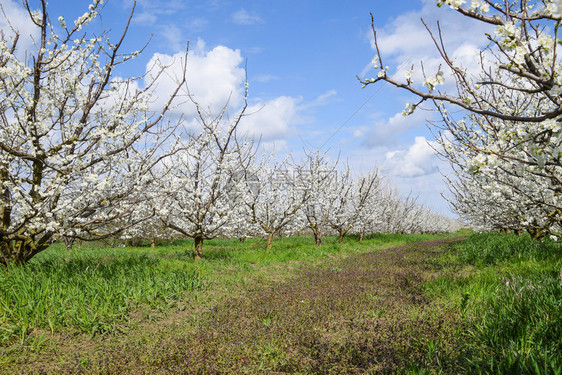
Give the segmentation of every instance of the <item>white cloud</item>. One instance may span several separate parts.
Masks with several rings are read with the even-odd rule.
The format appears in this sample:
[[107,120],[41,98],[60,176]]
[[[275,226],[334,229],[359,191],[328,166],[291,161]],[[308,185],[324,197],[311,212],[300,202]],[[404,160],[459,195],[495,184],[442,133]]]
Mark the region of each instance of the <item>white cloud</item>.
[[264,49],[263,47],[259,47],[255,46],[253,47],[245,48],[244,51],[249,54],[258,54],[264,51]]
[[262,18],[255,14],[250,13],[244,9],[242,9],[232,14],[232,20],[235,24],[242,25],[250,25],[262,23],[264,22]]
[[[185,47],[185,42],[186,38],[182,38],[182,34],[181,30],[200,31],[210,22],[205,18],[192,16],[193,13],[187,11],[187,3],[182,0],[137,0],[136,11],[132,22],[145,26],[157,26],[158,30],[158,34],[173,42],[178,39],[184,39],[181,43],[181,48]],[[169,20],[181,12],[182,18],[180,25],[170,24],[164,20]],[[133,1],[122,1],[123,8],[129,10],[133,5]],[[177,44],[173,44],[173,48],[177,49]]]
[[135,15],[133,19],[134,22],[137,23],[145,25],[151,25],[155,24],[157,20],[157,16],[154,13],[146,11]]
[[434,148],[438,146],[436,142],[427,141],[422,135],[415,138],[414,144],[410,146],[407,150],[396,150],[387,152],[385,156],[386,159],[383,164],[383,171],[392,176],[407,177],[418,177],[436,172],[438,168],[438,160]]
[[[224,46],[218,46],[207,52],[202,41],[198,41],[194,48],[190,50],[187,60],[187,87],[192,98],[203,108],[216,115],[227,103],[230,109],[237,109],[242,102],[243,97],[242,88],[245,77],[245,72],[241,64],[243,60],[239,50],[234,50]],[[155,53],[147,66],[147,71],[157,62],[167,67],[158,80],[158,85],[155,91],[153,109],[161,108],[177,85],[182,73],[182,67],[184,63],[184,53],[170,55]],[[190,116],[195,115],[195,109],[191,102],[174,109],[175,112]],[[187,101],[187,91],[182,89],[183,100]]]
[[356,130],[354,136],[357,138],[362,138],[362,145],[369,148],[388,145],[397,141],[398,137],[414,127],[418,127],[425,124],[430,115],[428,112],[419,109],[409,116],[403,116],[402,113],[398,113],[386,120],[377,121],[373,127],[363,127]]
[[[240,133],[253,137],[260,138],[264,141],[278,140],[291,137],[297,135],[303,137],[303,129],[297,130],[296,125],[301,124],[306,124],[314,120],[311,117],[306,115],[306,111],[312,108],[328,105],[337,92],[334,90],[329,90],[313,100],[309,102],[304,102],[302,98],[298,98],[287,96],[281,96],[265,102],[260,101],[248,107],[246,114],[248,115],[242,120],[239,126]],[[322,134],[322,131],[308,131],[307,135],[316,134]]]
[[129,10],[133,7],[135,2],[138,11],[140,8],[140,13],[148,12],[157,16],[160,15],[168,15],[175,14],[180,11],[185,9],[188,5],[186,1],[180,0],[123,0],[121,4],[123,8]]
[[[412,76],[415,85],[420,85],[424,79],[420,61],[423,61],[423,69],[427,76],[434,76],[440,66],[446,71],[446,84],[445,89],[454,89],[454,80],[448,71],[428,31],[423,24],[420,19],[424,20],[431,30],[435,38],[439,41],[439,34],[437,26],[438,20],[442,32],[443,42],[449,57],[455,59],[455,63],[467,69],[469,73],[475,74],[480,70],[478,64],[478,51],[489,43],[484,33],[493,33],[493,27],[461,15],[445,6],[437,8],[434,0],[424,0],[422,9],[401,14],[388,24],[383,27],[377,27],[377,37],[384,65],[390,65],[392,77],[404,82],[403,73],[414,65],[415,67]],[[370,63],[361,74],[368,79],[377,73]],[[372,31],[369,31],[369,37],[374,47]]]
[[163,38],[167,40],[167,44],[169,49],[173,51],[180,51],[185,49],[187,45],[187,39],[183,37],[183,33],[182,30],[173,24],[162,25],[160,33]]
[[446,183],[442,175],[438,171],[433,173],[415,177],[393,177],[392,181],[402,194],[406,195],[410,193],[415,197],[418,204],[423,204],[426,208],[430,208],[447,216],[454,218],[456,215],[452,213],[447,201],[440,195],[447,192],[448,190]]
[[275,140],[271,141],[261,142],[260,145],[262,149],[266,154],[272,154],[270,153],[276,154],[278,158],[282,153],[285,153],[289,151],[288,144],[286,140]]
[[[424,137],[419,137],[410,144],[405,144],[400,147],[379,146],[372,148],[365,148],[357,147],[347,153],[340,163],[345,159],[357,171],[363,173],[377,168],[381,170],[387,182],[395,185],[403,195],[419,196],[418,202],[433,208],[442,213],[451,216],[453,216],[445,200],[441,197],[441,193],[448,190],[442,174],[450,173],[449,163],[436,156]],[[337,158],[337,150],[332,150],[331,155]],[[430,143],[436,147],[435,142]]]
[[269,74],[260,74],[262,75],[257,75],[257,76],[253,78],[253,81],[261,83],[267,83],[274,80],[278,80],[279,78],[279,77]]
[[305,106],[306,109],[314,107],[323,106],[329,103],[330,99],[336,96],[337,96],[337,91],[333,89],[331,89],[317,97],[315,100]]
[[201,31],[208,25],[209,21],[208,19],[199,17],[200,18],[195,18],[188,20],[186,20],[185,27],[188,29],[193,32],[197,32]]
[[[245,78],[245,72],[242,66],[243,59],[239,50],[234,50],[224,46],[218,46],[208,51],[203,41],[199,40],[190,50],[187,60],[187,89],[181,91],[172,112],[177,115],[183,114],[186,128],[197,128],[195,107],[187,98],[188,93],[200,106],[202,110],[216,116],[227,103],[230,114],[240,109],[243,102],[243,86]],[[287,96],[281,96],[265,101],[257,99],[247,109],[245,115],[239,124],[238,131],[240,135],[259,138],[271,148],[283,149],[287,147],[286,139],[296,133],[295,124],[302,122],[301,111],[306,107],[301,104],[303,99]],[[159,110],[164,105],[180,79],[184,60],[184,54],[169,55],[156,53],[147,66],[149,70],[156,62],[167,67],[158,80],[158,84],[153,97],[152,110]],[[319,105],[336,93],[332,91],[328,91],[311,103]]]
[[290,136],[294,131],[292,125],[298,121],[298,106],[300,99],[286,96],[282,96],[269,101],[249,106],[246,112],[247,116],[243,118],[239,126],[239,132],[244,135],[252,137],[260,138],[265,141],[278,140]]
[[405,13],[397,17],[387,26],[379,30],[378,39],[383,56],[390,55],[405,57],[436,56],[437,52],[434,42],[423,24],[421,18],[430,27],[435,37],[439,38],[437,26],[438,21],[441,28],[444,43],[449,53],[463,44],[471,44],[485,46],[488,42],[484,32],[493,31],[493,27],[473,20],[445,7],[437,8],[434,0],[425,1],[421,10]]

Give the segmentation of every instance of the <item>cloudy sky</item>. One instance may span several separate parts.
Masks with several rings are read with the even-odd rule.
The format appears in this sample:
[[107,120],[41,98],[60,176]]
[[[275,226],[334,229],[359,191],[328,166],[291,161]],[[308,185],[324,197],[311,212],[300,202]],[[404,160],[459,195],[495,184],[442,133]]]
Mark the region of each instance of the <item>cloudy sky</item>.
[[[247,73],[249,85],[249,114],[240,126],[245,133],[261,137],[263,146],[282,154],[292,152],[298,154],[310,148],[328,149],[331,156],[347,162],[362,172],[377,167],[405,193],[419,194],[421,202],[450,215],[440,193],[446,190],[441,174],[449,171],[447,164],[436,157],[432,148],[435,144],[432,133],[426,126],[427,120],[436,117],[433,111],[419,111],[408,117],[401,116],[405,103],[415,99],[385,84],[372,85],[363,89],[355,76],[369,77],[375,75],[371,62],[374,55],[370,13],[373,13],[385,65],[390,67],[390,74],[401,74],[400,70],[423,61],[425,70],[435,69],[440,63],[432,43],[420,19],[424,19],[433,29],[439,19],[450,55],[470,68],[476,59],[475,48],[485,45],[484,28],[444,7],[437,8],[434,0],[352,0],[346,1],[324,0],[243,1],[223,0],[138,0],[132,24],[124,48],[130,51],[139,50],[151,39],[143,54],[130,64],[119,67],[118,75],[142,75],[151,63],[158,60],[178,69],[189,40],[188,82],[191,93],[202,106],[217,110],[227,102],[234,108],[242,103],[242,87]],[[100,21],[115,39],[119,36],[133,4],[131,0],[106,0]],[[50,0],[50,20],[64,16],[68,23],[82,14],[89,4],[86,0]],[[24,36],[31,33],[18,0],[0,0],[4,11]],[[172,85],[172,73],[157,88],[163,99]],[[0,20],[0,28],[6,28],[5,20]]]

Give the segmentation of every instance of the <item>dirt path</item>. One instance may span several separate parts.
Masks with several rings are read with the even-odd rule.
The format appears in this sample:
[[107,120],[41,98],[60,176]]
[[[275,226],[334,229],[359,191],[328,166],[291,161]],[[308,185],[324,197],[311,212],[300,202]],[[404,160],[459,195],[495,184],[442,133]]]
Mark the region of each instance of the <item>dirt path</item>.
[[176,322],[158,330],[120,344],[111,343],[100,348],[99,355],[77,356],[71,365],[65,367],[63,371],[77,373],[163,373],[170,374],[225,373],[302,373],[333,374],[394,373],[410,368],[427,367],[458,374],[461,370],[453,367],[456,345],[452,337],[459,324],[446,307],[427,300],[423,295],[422,283],[436,273],[426,259],[438,255],[457,238],[410,244],[399,247],[334,260],[300,270],[290,280],[251,287],[239,296],[232,296],[209,310],[185,314],[183,322]]

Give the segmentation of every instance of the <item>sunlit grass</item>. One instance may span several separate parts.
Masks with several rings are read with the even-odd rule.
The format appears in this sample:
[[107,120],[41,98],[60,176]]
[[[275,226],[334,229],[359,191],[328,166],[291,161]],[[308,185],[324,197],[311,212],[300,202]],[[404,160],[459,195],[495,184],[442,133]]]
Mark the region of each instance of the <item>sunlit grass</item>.
[[0,288],[2,292],[0,299],[0,342],[8,340],[18,339],[23,342],[30,332],[39,328],[53,332],[67,329],[81,331],[91,335],[120,331],[122,323],[127,322],[131,308],[144,307],[151,309],[161,309],[172,301],[180,300],[185,292],[201,288],[203,284],[196,270],[178,265],[167,265],[159,258],[120,249],[94,249],[64,253],[56,247],[25,265],[11,265],[0,271]]
[[[559,244],[538,244],[529,238],[496,234],[475,234],[456,246],[459,235],[419,235],[375,234],[358,243],[358,237],[350,236],[341,244],[333,237],[326,237],[318,248],[311,237],[276,238],[270,250],[262,238],[207,240],[203,248],[204,260],[194,261],[192,240],[178,240],[160,244],[153,250],[148,243],[137,247],[111,247],[95,242],[69,252],[58,243],[25,266],[12,266],[0,272],[0,286],[11,292],[0,298],[2,343],[0,365],[8,364],[10,369],[54,373],[95,373],[154,372],[165,367],[171,372],[216,372],[357,373],[381,372],[419,374],[448,373],[560,373],[561,301],[560,283],[561,255]],[[58,344],[75,349],[74,337],[97,347],[61,354]],[[58,363],[43,359],[54,354]],[[25,356],[42,359],[41,365]]]
[[464,318],[466,329],[461,333],[465,338],[467,350],[472,355],[466,365],[470,372],[478,372],[504,374],[522,373],[547,374],[562,374],[562,243],[538,243],[526,235],[521,236],[484,233],[473,235],[442,259],[443,271],[450,274],[425,284],[428,295],[454,303]]
[[[182,323],[163,326],[164,330],[151,330],[150,340],[129,338],[125,344],[104,348],[103,355],[84,352],[66,362],[61,371],[72,372],[86,362],[83,371],[91,373],[157,372],[162,368],[171,373],[374,373],[395,373],[409,363],[426,363],[434,367],[446,362],[449,367],[456,354],[454,343],[440,342],[439,338],[454,327],[455,320],[446,317],[420,294],[420,274],[426,269],[424,255],[432,256],[436,246],[446,246],[447,241],[400,246],[385,252],[380,245],[357,244],[354,240],[335,246],[328,240],[322,248],[316,248],[308,238],[294,238],[287,241],[286,249],[280,246],[267,251],[247,244],[248,248],[235,252],[229,248],[208,248],[206,259],[199,263],[213,282],[205,292],[213,296],[212,301],[202,296],[194,308],[200,312],[181,315]],[[257,254],[269,254],[267,264],[255,263]],[[411,242],[409,236],[394,237],[395,244]],[[433,344],[433,351],[428,354],[424,348]],[[226,278],[235,285],[225,286]],[[423,238],[437,240],[435,236]],[[142,344],[142,354],[137,350]]]
[[[265,241],[260,238],[247,240],[242,242],[237,239],[213,239],[205,242],[204,261],[196,262],[192,258],[193,240],[178,240],[160,244],[154,250],[149,246],[131,247],[111,246],[107,243],[84,243],[81,249],[75,247],[69,251],[59,242],[35,257],[27,265],[12,265],[0,271],[0,343],[17,340],[24,342],[30,333],[38,329],[50,332],[77,331],[92,335],[122,331],[127,325],[133,309],[163,310],[183,298],[187,292],[200,290],[205,282],[225,278],[226,285],[245,281],[247,275],[254,273],[254,265],[261,267],[293,261],[311,262],[328,255],[359,252],[383,244],[400,244],[434,237],[426,235],[382,235],[375,235],[361,243],[351,236],[344,244],[338,244],[335,237],[327,237],[323,247],[315,246],[312,238],[306,237],[281,238],[276,240],[272,249],[265,251]],[[226,268],[235,265],[236,272],[229,274]]]

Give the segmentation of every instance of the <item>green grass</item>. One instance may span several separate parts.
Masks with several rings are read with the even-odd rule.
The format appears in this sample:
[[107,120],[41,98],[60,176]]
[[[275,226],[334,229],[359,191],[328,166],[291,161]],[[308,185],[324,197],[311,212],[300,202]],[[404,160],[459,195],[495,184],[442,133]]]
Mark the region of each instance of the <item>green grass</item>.
[[[249,239],[242,243],[237,239],[216,239],[204,241],[204,261],[194,262],[192,258],[193,240],[179,240],[162,244],[153,249],[149,246],[133,247],[110,247],[104,243],[85,243],[81,249],[66,250],[63,244],[57,243],[38,255],[25,265],[11,265],[0,271],[0,344],[14,341],[25,342],[29,335],[36,330],[50,332],[81,332],[92,335],[121,332],[129,325],[132,311],[164,311],[171,305],[179,305],[187,293],[201,290],[204,284],[224,278],[221,282],[225,284],[245,283],[248,275],[255,273],[255,265],[262,267],[294,261],[310,262],[328,255],[357,252],[382,244],[397,244],[431,238],[427,235],[376,235],[360,244],[353,238],[347,238],[345,244],[337,244],[335,237],[327,237],[323,247],[315,246],[312,238],[302,237],[276,239],[271,250],[266,251],[264,239]],[[230,274],[227,268],[235,265],[235,271]]]
[[[95,349],[79,350],[57,363],[44,364],[44,360],[32,353],[26,358],[17,362],[16,370],[37,371],[51,373],[259,373],[364,373],[377,372],[394,373],[408,362],[424,361],[432,365],[448,361],[455,351],[452,345],[435,345],[432,353],[428,354],[418,348],[436,341],[453,323],[442,319],[442,312],[422,297],[420,287],[420,274],[426,269],[423,254],[433,254],[437,246],[445,246],[446,241],[410,244],[416,236],[393,236],[391,241],[377,235],[378,245],[358,244],[352,239],[343,244],[334,244],[328,238],[325,246],[317,249],[309,238],[280,239],[278,246],[266,252],[264,243],[248,241],[237,250],[234,242],[221,242],[222,247],[208,247],[205,260],[197,263],[206,276],[207,287],[185,311],[171,313],[163,320],[145,324],[122,338],[118,336],[97,343]],[[397,243],[406,244],[398,247],[389,245]],[[422,238],[436,240],[435,235]],[[257,263],[259,255],[265,262]],[[54,358],[64,357],[58,352]]]
[[202,281],[196,270],[178,265],[172,265],[157,257],[153,257],[128,250],[106,249],[90,249],[63,253],[57,246],[25,265],[11,265],[0,271],[0,287],[2,294],[0,301],[0,342],[18,339],[23,342],[33,330],[40,329],[52,332],[70,329],[91,334],[116,332],[122,329],[122,324],[128,321],[132,308],[162,309],[168,304],[182,299],[185,292],[203,287]]
[[425,284],[427,295],[453,303],[464,320],[465,329],[459,333],[465,340],[470,359],[466,364],[467,371],[473,373],[513,374],[518,373],[547,374],[562,374],[562,243],[537,243],[527,235],[520,236],[491,233],[473,234],[446,256],[432,262],[447,274]]
[[507,263],[511,265],[515,265],[519,263],[540,262],[550,263],[550,259],[555,259],[560,256],[561,252],[562,243],[548,242],[536,242],[527,234],[520,236],[495,233],[481,233],[470,236],[460,247],[461,251],[457,254],[458,260],[461,262],[479,266],[489,266],[498,265],[502,263]]
[[449,248],[451,240],[414,245],[410,244],[449,236],[378,234],[369,236],[361,243],[351,235],[340,245],[334,237],[326,237],[322,247],[315,246],[311,237],[276,238],[271,249],[266,251],[264,239],[219,239],[204,241],[204,260],[193,261],[192,240],[176,240],[156,247],[109,247],[94,243],[69,251],[58,243],[23,266],[11,266],[0,271],[0,361],[0,365],[15,371],[93,373],[152,372],[166,367],[168,372],[205,371],[256,373],[269,371],[315,373],[384,372],[414,374],[455,373],[499,373],[562,374],[562,244],[533,242],[529,237],[485,233],[470,235],[461,243]]

